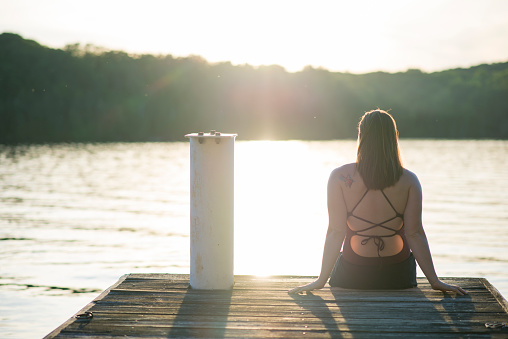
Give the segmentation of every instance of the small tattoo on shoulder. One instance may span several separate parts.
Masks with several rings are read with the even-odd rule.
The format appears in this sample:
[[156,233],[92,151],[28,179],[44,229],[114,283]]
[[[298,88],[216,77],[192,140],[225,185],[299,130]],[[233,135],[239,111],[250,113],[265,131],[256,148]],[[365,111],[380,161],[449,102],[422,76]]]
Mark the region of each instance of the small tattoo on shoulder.
[[342,173],[340,176],[340,180],[343,181],[348,188],[352,188],[351,187],[354,182],[354,181],[348,173],[347,176],[344,176]]

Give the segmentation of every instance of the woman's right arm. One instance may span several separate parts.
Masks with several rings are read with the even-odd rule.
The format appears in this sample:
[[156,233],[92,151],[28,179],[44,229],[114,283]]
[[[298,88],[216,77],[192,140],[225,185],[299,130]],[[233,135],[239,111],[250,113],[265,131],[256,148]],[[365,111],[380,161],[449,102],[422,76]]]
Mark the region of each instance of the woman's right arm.
[[404,216],[405,232],[407,241],[419,266],[427,278],[433,289],[444,291],[451,291],[461,295],[467,294],[467,292],[458,286],[446,284],[439,279],[435,271],[429,246],[422,222],[422,190],[418,179],[415,175],[408,171],[408,175],[410,175],[412,184],[409,189],[408,199]]
[[292,289],[289,293],[298,293],[323,288],[328,280],[339,255],[346,232],[347,211],[340,182],[338,170],[336,169],[331,174],[328,182],[327,193],[327,199],[329,219],[329,223],[324,246],[321,269],[319,277],[312,283]]

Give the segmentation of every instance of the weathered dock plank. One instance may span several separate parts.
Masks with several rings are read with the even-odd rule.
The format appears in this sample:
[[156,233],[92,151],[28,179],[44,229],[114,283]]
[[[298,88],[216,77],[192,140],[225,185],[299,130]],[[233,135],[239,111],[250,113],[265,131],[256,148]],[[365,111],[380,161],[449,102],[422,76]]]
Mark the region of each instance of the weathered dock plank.
[[480,278],[444,278],[448,282],[459,284],[470,292],[467,296],[459,296],[432,290],[424,278],[418,278],[419,288],[399,291],[361,291],[336,288],[328,288],[301,295],[290,295],[286,292],[291,288],[311,281],[313,277],[286,276],[272,277],[236,276],[233,291],[206,291],[189,289],[189,275],[155,274],[130,274],[125,276],[77,313],[92,312],[93,317],[81,319],[73,317],[49,334],[46,338],[257,338],[288,338],[293,337],[328,338],[395,338],[399,337],[432,338],[437,337],[508,338],[508,328],[490,329],[484,323],[508,323],[508,303],[487,280]]

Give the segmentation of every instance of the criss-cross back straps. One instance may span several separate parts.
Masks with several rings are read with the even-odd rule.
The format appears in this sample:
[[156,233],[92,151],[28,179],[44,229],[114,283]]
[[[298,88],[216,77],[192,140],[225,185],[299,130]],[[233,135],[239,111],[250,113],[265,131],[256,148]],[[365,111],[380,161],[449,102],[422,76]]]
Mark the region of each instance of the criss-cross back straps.
[[[354,217],[357,219],[366,222],[372,225],[361,230],[355,231],[351,230],[355,235],[359,235],[366,238],[361,241],[361,245],[366,245],[372,239],[378,250],[378,256],[380,256],[380,251],[384,250],[385,244],[383,238],[390,237],[397,235],[401,232],[401,229],[395,230],[384,225],[388,222],[397,218],[402,218],[403,220],[403,215],[397,211],[391,202],[386,195],[383,190],[381,190],[382,194],[389,204],[394,211],[396,215],[380,223],[376,223],[358,216],[353,213],[354,211],[369,191],[368,188],[350,212],[348,212],[348,216]],[[392,234],[384,235],[365,235],[361,234],[361,233],[376,227],[380,227],[388,230],[392,232]]]
[[386,195],[382,189],[381,192],[385,198],[386,200],[389,204],[396,214],[397,217],[403,218],[403,215],[397,211],[391,202]]
[[354,211],[360,203],[364,198],[369,191],[369,190],[368,188],[356,204],[351,211],[347,213],[349,217],[350,216],[354,216],[353,213]]

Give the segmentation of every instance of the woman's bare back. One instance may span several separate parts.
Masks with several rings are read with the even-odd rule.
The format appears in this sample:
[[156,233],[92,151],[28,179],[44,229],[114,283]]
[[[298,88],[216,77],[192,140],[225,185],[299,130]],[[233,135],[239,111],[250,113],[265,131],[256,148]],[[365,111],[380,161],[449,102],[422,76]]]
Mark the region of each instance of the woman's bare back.
[[[343,186],[344,201],[348,212],[347,225],[355,234],[350,239],[352,250],[357,254],[364,257],[383,257],[396,255],[402,251],[404,243],[402,237],[398,232],[402,229],[404,222],[401,216],[405,212],[410,184],[406,169],[396,185],[380,190],[368,190],[356,169],[356,163],[341,166],[336,172]],[[379,242],[383,242],[381,251]]]

